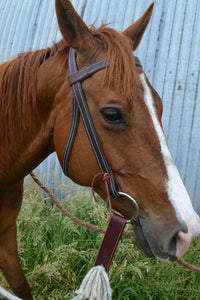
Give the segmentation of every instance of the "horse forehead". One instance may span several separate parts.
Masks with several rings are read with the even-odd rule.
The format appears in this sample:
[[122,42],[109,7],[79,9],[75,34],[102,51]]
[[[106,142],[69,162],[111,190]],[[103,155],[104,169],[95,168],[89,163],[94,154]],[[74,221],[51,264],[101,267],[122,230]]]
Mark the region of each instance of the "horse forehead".
[[[135,81],[133,82],[125,82],[125,86],[133,91],[131,98],[126,95],[122,94],[120,89],[111,82],[108,84],[104,80],[106,69],[109,69],[109,65],[104,69],[100,70],[92,75],[82,82],[83,89],[86,95],[90,97],[93,104],[102,105],[109,103],[114,105],[120,104],[128,112],[132,113],[132,111],[137,110],[137,103],[139,103],[139,107],[142,105],[143,109],[139,109],[140,112],[146,113],[147,109],[144,109],[145,103],[144,98],[144,88],[142,83],[140,79],[140,75],[144,73],[141,67],[136,68]],[[114,74],[113,76],[118,76],[118,74]],[[154,90],[150,85],[150,89]]]

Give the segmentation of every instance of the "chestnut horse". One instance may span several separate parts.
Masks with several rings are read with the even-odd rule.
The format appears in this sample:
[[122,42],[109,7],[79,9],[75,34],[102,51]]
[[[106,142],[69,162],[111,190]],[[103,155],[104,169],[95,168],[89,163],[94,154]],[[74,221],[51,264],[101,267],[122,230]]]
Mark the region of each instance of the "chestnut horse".
[[[52,152],[56,151],[59,160],[62,164],[63,154],[70,130],[72,115],[72,89],[67,79],[69,47],[74,48],[77,54],[77,63],[79,70],[102,58],[106,58],[108,63],[106,68],[97,72],[83,81],[82,85],[91,116],[109,165],[121,190],[135,198],[140,208],[139,223],[134,226],[138,245],[147,256],[153,256],[172,261],[184,254],[191,242],[200,233],[200,221],[193,209],[188,195],[170,155],[161,124],[162,106],[161,100],[149,82],[140,66],[136,66],[133,52],[138,46],[152,14],[153,3],[141,18],[131,25],[121,34],[103,25],[98,29],[88,28],[75,11],[70,0],[56,0],[57,17],[63,40],[46,49],[25,53],[10,61],[0,65],[0,118],[1,122],[0,141],[0,266],[15,294],[24,299],[32,299],[30,289],[19,263],[16,241],[16,221],[21,205],[23,193],[23,178]],[[68,176],[79,185],[89,186],[94,175],[98,173],[99,169],[81,119],[80,119],[68,166]],[[112,199],[112,207],[129,219],[135,214],[132,206],[122,197]],[[106,196],[105,188],[101,180],[96,180],[94,189],[104,200]]]

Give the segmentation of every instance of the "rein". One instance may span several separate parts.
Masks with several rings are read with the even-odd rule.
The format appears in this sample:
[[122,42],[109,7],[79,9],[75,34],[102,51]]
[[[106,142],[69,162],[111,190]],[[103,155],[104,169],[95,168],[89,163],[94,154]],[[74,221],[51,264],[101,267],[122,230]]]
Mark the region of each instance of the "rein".
[[[60,209],[63,214],[79,225],[86,227],[86,228],[94,231],[100,233],[105,234],[106,232],[106,230],[104,229],[93,225],[81,220],[73,215],[67,210],[63,207],[52,192],[43,184],[33,172],[30,173],[30,174],[32,178],[37,184],[38,186],[46,192],[56,206]],[[195,272],[200,273],[200,267],[195,266],[191,264],[190,264],[181,258],[177,260],[177,262],[186,268],[190,270]],[[128,236],[136,237],[134,231],[130,230],[126,231],[125,229],[122,234]]]
[[[86,228],[99,233],[105,234],[106,230],[103,228],[98,227],[81,220],[73,215],[61,205],[61,204],[50,189],[47,188],[38,178],[34,173],[35,172],[31,172],[30,174],[32,178],[41,189],[45,191],[51,199],[53,202],[60,210],[63,214],[74,222]],[[123,233],[123,235],[130,236],[135,236],[135,235],[134,231],[130,230],[125,230]],[[110,220],[110,215],[109,218]]]
[[[93,267],[85,277],[79,289],[76,293],[80,295],[80,299],[89,292],[92,300],[97,293],[97,286],[101,285],[101,292],[98,287],[98,293],[103,292],[104,295],[102,299],[109,294],[109,299],[111,299],[112,291],[110,287],[107,273],[109,272],[110,265],[122,234],[125,234],[131,236],[135,236],[134,231],[123,231],[127,222],[139,222],[138,218],[139,214],[139,207],[136,201],[129,195],[122,192],[107,161],[94,126],[82,87],[81,82],[96,72],[105,68],[108,66],[107,59],[102,59],[78,71],[76,60],[76,53],[74,49],[70,48],[68,61],[69,67],[69,82],[72,87],[72,98],[73,106],[72,121],[69,135],[64,152],[62,164],[63,171],[68,177],[68,165],[78,126],[79,120],[81,115],[84,126],[96,159],[101,172],[94,176],[91,186],[92,186],[92,192],[95,200],[95,198],[93,186],[96,178],[101,175],[105,184],[109,206],[109,213],[108,226],[107,230],[102,229],[82,221],[74,216],[65,209],[56,198],[52,192],[40,182],[33,172],[30,173],[34,181],[49,195],[53,202],[65,215],[78,224],[97,232],[104,233],[104,238]],[[125,218],[117,214],[112,214],[111,198],[118,198],[122,196],[125,197],[132,201],[136,209],[136,213],[129,221]],[[200,272],[200,268],[193,266],[179,258],[178,263],[193,271]],[[138,66],[143,67],[142,66],[138,58],[135,58],[135,64]],[[72,299],[78,299],[76,297]]]
[[[109,220],[111,219],[111,211],[112,209],[109,197],[117,197],[124,196],[130,199],[135,204],[136,210],[136,216],[131,219],[132,222],[136,222],[139,214],[139,207],[136,201],[130,196],[120,191],[120,188],[115,179],[111,169],[108,164],[92,121],[85,97],[82,87],[81,82],[98,71],[107,67],[108,65],[107,59],[102,59],[78,71],[76,60],[76,53],[74,49],[70,48],[68,61],[69,69],[69,74],[68,78],[69,82],[72,87],[73,101],[73,109],[72,122],[69,135],[64,152],[62,166],[64,174],[68,176],[68,164],[71,152],[76,134],[81,113],[82,120],[98,164],[102,174],[108,174],[109,181],[104,180],[109,201],[109,209],[110,213]],[[49,195],[53,201],[69,218],[77,223],[97,232],[106,233],[106,230],[97,227],[82,221],[73,216],[60,205],[54,195],[45,187],[41,186]],[[182,259],[178,259],[177,262],[190,270],[200,273],[200,268],[192,265],[186,262]],[[135,56],[135,62],[136,66],[143,67],[138,57]],[[129,236],[135,236],[134,231],[124,231],[123,234]],[[93,188],[95,178],[94,176],[92,184],[92,190],[94,198],[95,199]],[[33,179],[40,185],[37,178],[32,174]]]

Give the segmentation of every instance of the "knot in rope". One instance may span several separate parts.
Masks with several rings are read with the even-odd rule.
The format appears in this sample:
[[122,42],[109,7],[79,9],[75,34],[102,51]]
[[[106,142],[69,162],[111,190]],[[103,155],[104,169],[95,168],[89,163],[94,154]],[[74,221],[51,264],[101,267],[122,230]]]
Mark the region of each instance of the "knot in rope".
[[94,183],[97,177],[100,177],[98,176],[103,175],[103,180],[105,184],[107,196],[109,208],[109,216],[107,222],[109,222],[111,218],[112,214],[112,207],[111,198],[109,190],[109,188],[108,184],[110,180],[109,175],[108,173],[100,172],[101,173],[97,173],[93,178],[91,184],[91,186],[93,197],[96,203],[97,201],[94,191]]
[[109,174],[107,173],[103,173],[103,181],[109,183],[110,179],[109,178]]

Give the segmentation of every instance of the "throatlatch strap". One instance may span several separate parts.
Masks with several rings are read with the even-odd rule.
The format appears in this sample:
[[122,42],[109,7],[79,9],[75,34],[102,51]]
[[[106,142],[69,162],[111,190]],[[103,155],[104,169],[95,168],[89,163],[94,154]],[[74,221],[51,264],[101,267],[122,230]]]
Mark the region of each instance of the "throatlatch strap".
[[126,219],[122,217],[115,213],[112,216],[107,229],[103,240],[98,254],[96,260],[94,264],[94,266],[103,265],[107,272],[108,274],[110,266],[118,244],[120,240],[122,234],[127,221]]
[[143,68],[143,67],[139,58],[135,56],[135,65],[139,67]]

